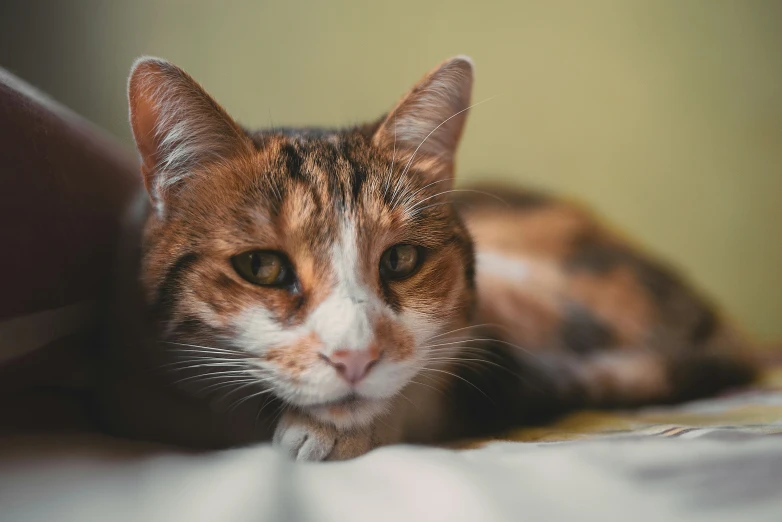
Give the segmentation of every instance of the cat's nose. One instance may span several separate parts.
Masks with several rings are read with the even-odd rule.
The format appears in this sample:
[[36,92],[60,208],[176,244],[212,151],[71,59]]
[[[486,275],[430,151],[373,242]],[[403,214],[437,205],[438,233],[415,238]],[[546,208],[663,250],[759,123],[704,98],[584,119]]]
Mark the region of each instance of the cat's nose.
[[365,377],[370,370],[377,362],[380,356],[380,350],[372,346],[371,348],[363,350],[336,350],[328,355],[321,353],[321,357],[336,370],[341,377],[351,384],[355,384]]

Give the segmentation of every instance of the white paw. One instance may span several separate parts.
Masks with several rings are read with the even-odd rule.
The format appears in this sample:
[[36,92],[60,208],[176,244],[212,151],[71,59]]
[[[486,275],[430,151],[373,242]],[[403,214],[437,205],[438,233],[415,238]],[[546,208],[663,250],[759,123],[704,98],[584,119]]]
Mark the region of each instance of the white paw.
[[289,413],[284,415],[276,428],[273,438],[273,442],[283,448],[283,450],[296,460],[305,461],[321,461],[326,459],[332,451],[336,443],[336,434],[334,430],[305,417]]

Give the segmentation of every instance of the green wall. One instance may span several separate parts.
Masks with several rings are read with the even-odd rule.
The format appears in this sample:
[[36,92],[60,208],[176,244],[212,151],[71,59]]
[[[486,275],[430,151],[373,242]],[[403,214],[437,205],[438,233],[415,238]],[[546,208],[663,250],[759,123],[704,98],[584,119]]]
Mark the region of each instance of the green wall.
[[124,97],[124,81],[132,59],[141,54],[159,55],[180,64],[202,82],[239,120],[248,125],[347,124],[378,116],[423,73],[447,56],[468,53],[477,63],[476,101],[500,95],[472,111],[460,158],[461,179],[494,178],[556,190],[585,200],[653,250],[681,267],[762,340],[782,339],[782,1],[733,0],[516,2],[419,1],[373,2],[231,2],[138,0],[130,2],[51,2],[47,9],[19,4],[15,18],[6,16],[1,65],[12,68],[130,144]]

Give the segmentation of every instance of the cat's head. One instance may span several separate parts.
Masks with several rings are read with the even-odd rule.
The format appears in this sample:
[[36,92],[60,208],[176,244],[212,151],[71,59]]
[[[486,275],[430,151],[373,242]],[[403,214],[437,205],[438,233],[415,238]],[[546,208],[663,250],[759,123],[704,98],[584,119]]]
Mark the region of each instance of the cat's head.
[[[243,354],[243,379],[256,379],[285,402],[338,425],[364,423],[384,408],[386,403],[425,368],[437,368],[455,347],[446,334],[467,325],[473,300],[473,256],[471,240],[450,202],[456,149],[465,122],[472,86],[472,63],[459,56],[432,70],[379,122],[345,130],[296,129],[249,132],[240,127],[192,78],[174,65],[158,59],[141,59],[134,65],[129,82],[130,121],[142,161],[142,174],[153,206],[144,231],[141,277],[148,302],[157,320],[160,338],[210,349],[213,356]],[[219,363],[210,368],[218,376]]]

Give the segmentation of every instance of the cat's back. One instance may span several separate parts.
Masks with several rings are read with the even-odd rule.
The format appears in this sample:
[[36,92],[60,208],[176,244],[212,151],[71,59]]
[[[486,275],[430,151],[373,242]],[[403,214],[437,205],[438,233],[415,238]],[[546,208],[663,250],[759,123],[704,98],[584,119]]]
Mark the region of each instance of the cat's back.
[[493,187],[478,187],[463,193],[456,203],[476,245],[476,281],[479,294],[479,321],[503,325],[512,333],[514,342],[521,344],[527,349],[544,349],[565,348],[575,352],[607,347],[618,342],[633,344],[648,329],[663,304],[654,298],[663,290],[653,287],[662,285],[675,286],[674,276],[645,258],[608,232],[589,211],[575,203],[535,192]]
[[[753,374],[746,341],[724,322],[714,305],[673,268],[641,250],[599,220],[593,213],[579,204],[534,192],[492,187],[470,187],[457,198],[457,206],[475,242],[478,301],[476,323],[490,325],[487,331],[530,352],[548,355],[556,353],[578,360],[585,373],[584,379],[593,382],[597,395],[624,394],[618,402],[643,402],[649,399],[681,398],[709,393],[692,373],[711,373],[705,384],[715,388],[745,381]],[[614,386],[613,375],[621,375],[630,386]],[[589,360],[597,367],[590,375]]]

